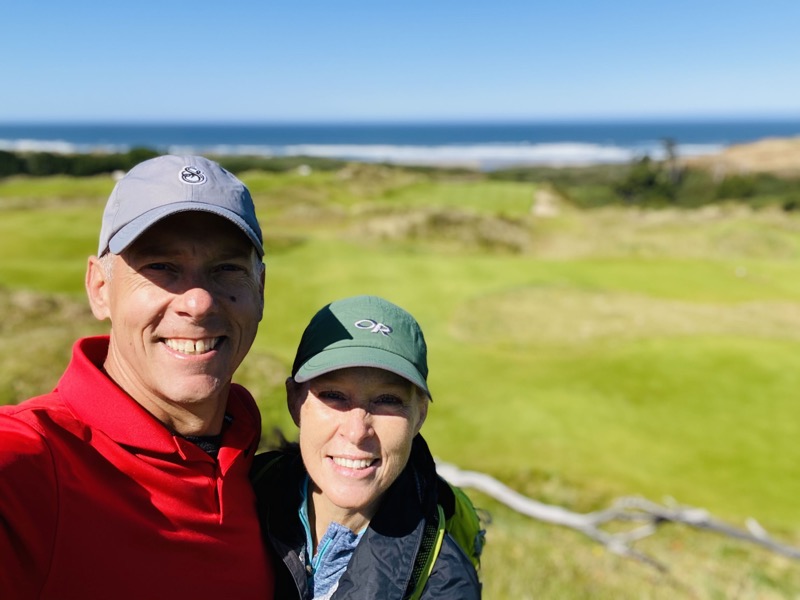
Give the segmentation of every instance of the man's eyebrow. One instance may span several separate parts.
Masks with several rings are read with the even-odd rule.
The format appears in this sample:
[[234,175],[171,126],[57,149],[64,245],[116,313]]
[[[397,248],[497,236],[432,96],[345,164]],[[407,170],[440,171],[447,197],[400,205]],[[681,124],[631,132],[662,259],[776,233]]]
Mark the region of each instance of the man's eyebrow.
[[150,243],[140,242],[131,245],[128,249],[131,254],[154,254],[161,253],[168,251],[168,247],[162,243]]
[[[187,253],[184,244],[160,243],[148,243],[136,244],[128,249],[130,256],[138,258],[159,257],[177,256]],[[240,245],[237,243],[232,243],[220,249],[214,255],[216,260],[231,260],[238,259],[249,260],[252,252],[250,246]]]

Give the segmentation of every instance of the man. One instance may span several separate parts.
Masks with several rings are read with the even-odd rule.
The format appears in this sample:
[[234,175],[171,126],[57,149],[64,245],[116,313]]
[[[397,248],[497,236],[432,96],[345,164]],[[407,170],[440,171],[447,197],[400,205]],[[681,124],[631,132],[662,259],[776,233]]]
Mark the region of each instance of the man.
[[274,577],[260,535],[248,472],[260,437],[260,416],[248,391],[230,382],[233,374],[251,347],[262,315],[264,278],[262,236],[248,188],[213,161],[198,157],[160,156],[137,165],[114,188],[103,215],[98,254],[89,258],[85,285],[94,316],[110,320],[110,336],[80,339],[74,347],[72,360],[53,393],[0,409],[0,598],[107,599],[212,598],[271,599]]

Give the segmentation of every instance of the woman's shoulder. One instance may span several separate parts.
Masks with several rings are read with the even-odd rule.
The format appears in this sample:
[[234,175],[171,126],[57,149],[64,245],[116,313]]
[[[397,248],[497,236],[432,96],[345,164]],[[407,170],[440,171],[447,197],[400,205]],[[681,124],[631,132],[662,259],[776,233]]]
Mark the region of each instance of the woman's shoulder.
[[481,598],[481,584],[477,573],[472,563],[461,547],[450,534],[446,534],[432,572],[422,594],[423,599],[427,598],[469,600]]

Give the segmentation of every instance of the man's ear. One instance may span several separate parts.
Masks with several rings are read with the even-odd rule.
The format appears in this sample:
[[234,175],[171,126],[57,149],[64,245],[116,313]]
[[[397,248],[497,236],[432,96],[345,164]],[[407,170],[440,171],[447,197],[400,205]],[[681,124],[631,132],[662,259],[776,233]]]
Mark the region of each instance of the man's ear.
[[308,388],[307,384],[299,383],[294,380],[293,377],[288,377],[285,383],[287,395],[287,403],[288,409],[296,426],[300,427],[300,410],[307,394]]
[[263,320],[263,315],[265,304],[265,266],[262,262],[261,266],[260,281],[260,291],[259,289],[260,297],[260,304],[259,321]]
[[85,281],[85,285],[91,309],[95,317],[99,320],[110,319],[109,296],[109,273],[106,272],[106,266],[97,256],[90,256],[88,260]]

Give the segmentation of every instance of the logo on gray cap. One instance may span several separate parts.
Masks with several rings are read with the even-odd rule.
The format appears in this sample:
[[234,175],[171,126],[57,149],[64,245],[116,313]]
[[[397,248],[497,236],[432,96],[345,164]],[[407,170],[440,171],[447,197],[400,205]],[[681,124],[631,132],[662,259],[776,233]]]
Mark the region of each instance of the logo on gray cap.
[[199,168],[191,166],[185,166],[181,172],[180,175],[181,180],[186,183],[192,185],[199,185],[205,183],[207,179],[204,173]]

